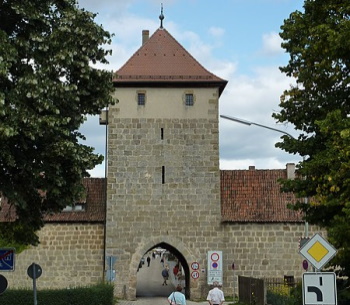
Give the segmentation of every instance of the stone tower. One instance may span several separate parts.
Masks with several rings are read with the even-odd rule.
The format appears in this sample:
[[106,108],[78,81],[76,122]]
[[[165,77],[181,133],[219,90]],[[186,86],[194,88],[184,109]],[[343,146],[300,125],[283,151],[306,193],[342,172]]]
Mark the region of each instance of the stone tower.
[[186,280],[186,295],[192,299],[199,298],[208,287],[205,274],[194,280],[190,275],[190,264],[197,261],[201,267],[206,267],[206,257],[208,250],[222,249],[223,237],[221,225],[218,119],[218,108],[219,98],[225,87],[227,82],[208,71],[191,56],[161,25],[150,38],[148,30],[142,33],[142,45],[122,67],[116,72],[114,81],[116,105],[110,107],[108,113],[108,173],[106,227],[106,256],[116,256],[115,268],[116,272],[115,295],[135,300],[136,294],[137,270],[141,258],[148,251],[156,247],[162,247],[175,254],[184,267]]

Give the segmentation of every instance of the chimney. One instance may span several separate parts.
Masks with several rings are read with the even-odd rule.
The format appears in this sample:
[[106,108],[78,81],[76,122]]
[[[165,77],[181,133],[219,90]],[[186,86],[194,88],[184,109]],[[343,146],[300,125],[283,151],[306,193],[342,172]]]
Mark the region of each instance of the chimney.
[[295,179],[295,164],[293,163],[287,163],[286,167],[287,173],[287,179],[291,179],[291,180]]
[[143,30],[142,33],[142,46],[149,38],[149,30]]

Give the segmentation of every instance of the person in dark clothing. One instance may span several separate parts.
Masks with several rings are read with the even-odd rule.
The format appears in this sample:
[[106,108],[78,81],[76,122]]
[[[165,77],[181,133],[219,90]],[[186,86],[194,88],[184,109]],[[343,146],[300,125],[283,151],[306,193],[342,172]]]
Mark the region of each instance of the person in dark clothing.
[[148,255],[147,259],[147,263],[149,268],[151,259]]
[[162,272],[162,276],[164,280],[162,285],[165,286],[163,285],[167,285],[167,281],[169,277],[169,272],[168,267],[167,267],[163,269]]

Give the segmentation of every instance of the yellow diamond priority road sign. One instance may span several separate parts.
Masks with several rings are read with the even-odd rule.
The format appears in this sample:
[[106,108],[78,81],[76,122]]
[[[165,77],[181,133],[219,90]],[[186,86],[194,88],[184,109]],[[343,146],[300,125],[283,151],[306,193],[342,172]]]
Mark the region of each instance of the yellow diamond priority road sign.
[[300,249],[299,253],[305,257],[318,271],[336,254],[337,250],[320,235],[316,234]]

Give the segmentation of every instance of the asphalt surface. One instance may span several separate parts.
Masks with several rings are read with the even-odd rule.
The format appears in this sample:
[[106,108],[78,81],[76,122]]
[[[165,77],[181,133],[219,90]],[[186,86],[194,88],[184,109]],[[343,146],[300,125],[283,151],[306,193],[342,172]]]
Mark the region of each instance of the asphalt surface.
[[[163,279],[161,272],[163,270],[163,266],[161,262],[159,257],[151,260],[149,268],[146,261],[144,264],[139,270],[137,276],[137,282],[136,301],[118,300],[118,305],[164,305],[169,304],[167,298],[175,289],[177,282],[172,272],[174,262],[169,262],[165,261],[165,264],[168,264],[170,269],[169,273],[170,275],[168,282],[167,280],[168,285],[162,285]],[[197,305],[208,304],[208,302],[195,302],[187,300],[187,305]]]

